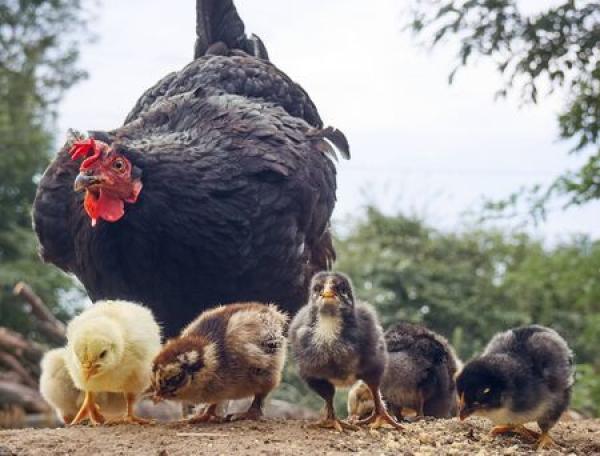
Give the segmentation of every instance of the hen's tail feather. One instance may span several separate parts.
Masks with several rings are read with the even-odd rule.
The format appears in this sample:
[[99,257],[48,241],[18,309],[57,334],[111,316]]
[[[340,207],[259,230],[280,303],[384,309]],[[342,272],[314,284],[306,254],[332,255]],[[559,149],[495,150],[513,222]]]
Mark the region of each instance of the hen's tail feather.
[[261,40],[255,34],[248,38],[245,33],[245,26],[236,9],[233,0],[196,0],[196,40],[194,58],[199,58],[205,55],[214,44],[221,42],[230,50],[240,49],[251,55],[268,60],[268,55],[265,47]]
[[332,146],[338,151],[343,158],[347,160],[351,158],[350,147],[347,139],[343,132],[340,130],[330,126],[323,129],[319,130],[315,136],[326,140],[330,145],[326,148],[331,150],[324,150],[324,152],[329,153],[337,160],[335,153],[331,147]]

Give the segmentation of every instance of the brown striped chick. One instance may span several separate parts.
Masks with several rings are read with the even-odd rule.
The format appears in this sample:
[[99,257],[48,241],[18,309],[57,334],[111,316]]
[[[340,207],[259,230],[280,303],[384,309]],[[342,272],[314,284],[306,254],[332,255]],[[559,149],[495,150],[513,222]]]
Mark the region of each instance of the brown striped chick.
[[[41,362],[40,391],[41,395],[54,410],[61,421],[66,424],[70,424],[77,414],[84,400],[84,393],[76,387],[68,371],[65,362],[66,348],[58,348],[46,352]],[[126,407],[126,402],[122,394],[114,393],[97,393],[96,402],[102,415],[110,419],[116,419],[124,414]]]
[[266,397],[280,382],[286,354],[286,340],[285,335],[288,317],[274,306],[252,302],[226,305],[204,312],[183,331],[180,337],[169,341],[154,361],[152,380],[155,400],[170,399],[210,404],[207,408],[188,420],[189,424],[217,420],[217,406],[220,402],[249,397],[255,398],[247,412],[234,417],[238,419],[259,419],[262,415],[263,403]]

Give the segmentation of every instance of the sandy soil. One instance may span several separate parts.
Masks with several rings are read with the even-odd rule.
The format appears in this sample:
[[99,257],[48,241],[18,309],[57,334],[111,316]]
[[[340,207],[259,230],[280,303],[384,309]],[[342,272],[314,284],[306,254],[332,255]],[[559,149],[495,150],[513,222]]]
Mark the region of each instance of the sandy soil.
[[[0,456],[15,455],[146,455],[169,456],[193,454],[238,455],[296,455],[329,454],[333,455],[353,453],[373,456],[382,454],[405,455],[488,455],[535,454],[533,447],[516,437],[508,436],[495,438],[489,437],[490,424],[482,420],[472,419],[462,423],[454,419],[406,424],[404,431],[382,430],[363,430],[341,434],[334,431],[311,428],[307,421],[272,420],[191,426],[187,425],[121,426],[91,428],[84,426],[70,428],[9,430],[0,432]],[[576,455],[600,455],[600,420],[586,420],[559,424],[552,434],[561,446],[543,453],[549,455],[569,454]]]

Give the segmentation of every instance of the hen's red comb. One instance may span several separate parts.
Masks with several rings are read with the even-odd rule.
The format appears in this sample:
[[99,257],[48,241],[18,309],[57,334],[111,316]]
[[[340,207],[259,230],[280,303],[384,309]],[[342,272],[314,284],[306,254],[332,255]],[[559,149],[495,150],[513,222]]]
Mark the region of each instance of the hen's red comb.
[[81,165],[81,169],[87,168],[100,157],[103,147],[101,147],[106,145],[100,141],[96,142],[93,138],[89,138],[86,140],[76,141],[69,150],[72,160],[76,160],[81,158],[85,158]]

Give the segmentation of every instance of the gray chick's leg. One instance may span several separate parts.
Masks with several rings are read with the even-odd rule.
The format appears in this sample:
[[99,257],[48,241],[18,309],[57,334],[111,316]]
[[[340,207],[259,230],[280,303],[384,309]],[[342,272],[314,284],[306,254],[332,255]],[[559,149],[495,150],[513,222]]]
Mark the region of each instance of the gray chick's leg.
[[386,423],[397,429],[404,429],[387,411],[381,397],[378,382],[377,384],[366,382],[372,394],[374,402],[374,410],[371,416],[363,420],[357,422],[358,425],[363,425],[368,424],[372,428],[378,428],[382,426]]
[[333,401],[335,393],[335,386],[325,379],[311,378],[306,379],[306,380],[309,387],[325,400],[325,417],[313,425],[316,427],[334,429],[342,433],[344,429],[359,430],[356,426],[336,418]]

